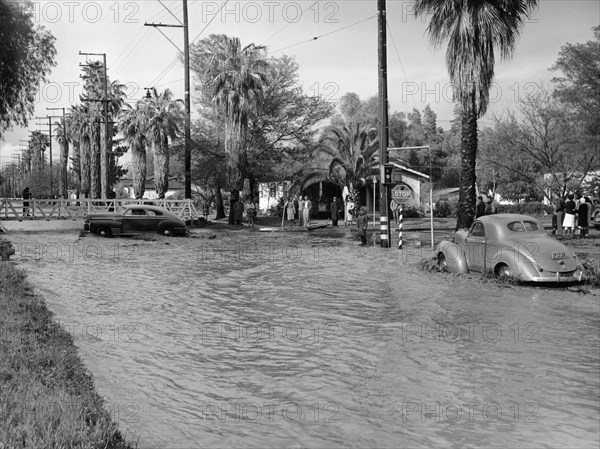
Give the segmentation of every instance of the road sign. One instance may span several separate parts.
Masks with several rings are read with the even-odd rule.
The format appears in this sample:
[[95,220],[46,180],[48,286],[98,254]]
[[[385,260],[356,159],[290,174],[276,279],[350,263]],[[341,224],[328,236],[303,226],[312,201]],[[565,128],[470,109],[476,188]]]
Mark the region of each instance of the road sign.
[[407,186],[403,185],[397,185],[392,189],[391,193],[392,195],[392,199],[396,202],[400,204],[406,204],[412,198],[412,194],[410,190]]

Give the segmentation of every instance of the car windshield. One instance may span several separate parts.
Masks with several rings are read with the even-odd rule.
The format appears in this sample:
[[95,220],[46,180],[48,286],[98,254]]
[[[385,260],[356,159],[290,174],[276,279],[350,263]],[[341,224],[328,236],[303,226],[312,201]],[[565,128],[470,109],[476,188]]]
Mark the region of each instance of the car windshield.
[[521,221],[517,221],[507,224],[508,229],[514,232],[538,231],[541,229],[538,223],[531,221],[527,221],[519,222]]

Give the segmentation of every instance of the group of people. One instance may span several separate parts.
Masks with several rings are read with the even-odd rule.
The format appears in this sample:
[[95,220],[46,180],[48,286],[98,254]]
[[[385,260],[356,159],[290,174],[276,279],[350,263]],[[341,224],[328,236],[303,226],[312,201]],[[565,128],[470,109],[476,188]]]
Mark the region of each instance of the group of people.
[[254,221],[257,215],[258,208],[255,202],[248,198],[244,201],[241,197],[233,203],[233,217],[234,225],[238,226],[242,225],[244,215],[246,216],[247,222],[250,227],[254,227]]
[[286,198],[284,202],[284,213],[288,220],[290,226],[296,226],[296,221],[298,218],[300,227],[309,227],[310,221],[310,211],[312,207],[312,203],[307,196],[301,197],[294,196]]
[[593,205],[589,197],[583,197],[577,193],[569,193],[569,194],[559,198],[554,205],[553,218],[553,234],[561,235],[563,234],[574,234],[579,230],[580,237],[585,237],[589,232],[589,224],[593,210]]
[[492,197],[482,194],[477,197],[476,210],[476,218],[486,215],[490,215],[495,214],[499,211],[498,210],[497,204]]

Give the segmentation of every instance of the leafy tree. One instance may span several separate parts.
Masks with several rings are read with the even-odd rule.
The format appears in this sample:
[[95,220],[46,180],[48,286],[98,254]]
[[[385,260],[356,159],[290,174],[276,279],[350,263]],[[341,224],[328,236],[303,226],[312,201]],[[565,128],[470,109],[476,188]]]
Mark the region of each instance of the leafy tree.
[[[563,195],[570,190],[577,189],[598,157],[597,151],[590,151],[587,140],[583,134],[582,123],[578,121],[571,111],[550,94],[546,89],[542,88],[539,92],[528,95],[521,104],[520,118],[510,111],[505,118],[496,118],[494,127],[483,133],[483,163],[491,164],[508,183],[521,182],[526,196],[545,196],[552,200],[552,194]],[[537,193],[531,193],[531,187],[535,188]],[[508,187],[507,192],[512,191],[513,187]]]
[[585,133],[599,137],[600,130],[600,25],[593,28],[595,40],[582,44],[567,44],[561,48],[557,61],[551,70],[561,70],[565,76],[552,78],[556,86],[553,94],[563,102],[574,108],[577,113],[578,118],[585,122]]
[[248,148],[248,173],[251,183],[255,180],[266,182],[274,182],[294,179],[303,166],[308,161],[318,130],[316,125],[332,115],[333,106],[321,98],[307,95],[303,92],[298,76],[298,65],[293,58],[284,55],[278,58],[272,57],[268,59],[268,68],[262,101],[258,105],[255,113],[251,114],[250,118]]
[[501,57],[509,58],[512,54],[524,20],[537,4],[537,0],[505,0],[501,1],[481,0],[415,0],[415,16],[430,16],[428,30],[433,47],[439,47],[447,40],[446,62],[453,87],[454,96],[461,107],[462,115],[461,174],[459,200],[457,211],[457,228],[469,227],[474,219],[475,211],[475,174],[477,147],[477,121],[486,111],[489,101],[489,92],[494,75],[495,51],[499,49]]
[[32,12],[33,8],[31,1],[0,1],[0,69],[0,136],[13,125],[28,126],[28,119],[34,114],[35,98],[41,83],[45,82],[51,70],[55,65],[56,50],[54,44],[55,38],[49,31],[39,26],[35,26]]

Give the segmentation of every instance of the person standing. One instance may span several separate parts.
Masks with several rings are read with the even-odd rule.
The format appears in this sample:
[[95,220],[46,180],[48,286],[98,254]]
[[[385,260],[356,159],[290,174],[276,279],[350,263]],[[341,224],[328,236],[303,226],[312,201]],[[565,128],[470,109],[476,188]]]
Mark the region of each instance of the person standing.
[[575,221],[576,205],[574,199],[574,194],[569,194],[565,203],[564,208],[564,217],[562,225],[566,234],[569,233],[573,234],[575,227]]
[[23,203],[23,216],[30,216],[29,211],[30,203],[29,201],[32,197],[29,187],[25,187],[22,193]]
[[304,226],[304,208],[305,202],[302,196],[300,196],[300,198],[298,202],[298,208],[299,226],[302,227]]
[[244,204],[241,198],[238,198],[233,205],[233,215],[234,225],[237,226],[242,225],[243,216],[244,210]]
[[489,215],[496,214],[497,212],[497,205],[492,195],[487,197],[487,202],[485,206],[485,211],[484,215]]
[[481,216],[485,215],[486,203],[484,200],[482,195],[477,196],[476,213],[476,218],[478,218]]
[[361,239],[361,246],[367,246],[367,237],[368,219],[365,208],[361,206],[357,220],[358,232]]
[[296,225],[295,220],[295,214],[294,201],[290,198],[288,197],[286,201],[285,206],[287,217],[288,222],[290,222],[290,226],[294,226]]
[[304,199],[304,204],[303,215],[304,225],[307,229],[308,228],[310,224],[310,210],[312,206],[312,204],[310,200],[309,200],[307,196],[305,196]]
[[333,199],[331,205],[331,212],[332,226],[338,226],[338,224],[340,208],[336,197],[333,197]]
[[563,233],[564,207],[565,209],[565,198],[567,197],[559,197],[555,205],[556,217],[557,224],[556,231],[556,235],[562,235]]
[[577,225],[580,231],[580,236],[581,238],[585,237],[588,233],[589,219],[590,214],[589,213],[589,204],[587,203],[585,198],[581,197],[579,203],[577,207]]

